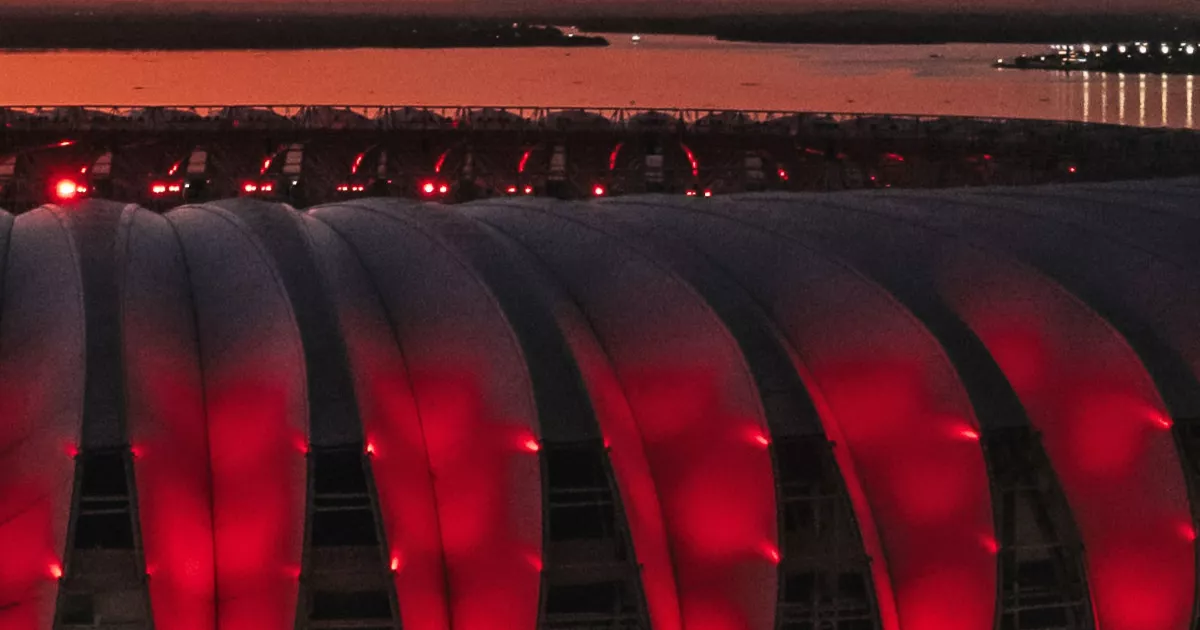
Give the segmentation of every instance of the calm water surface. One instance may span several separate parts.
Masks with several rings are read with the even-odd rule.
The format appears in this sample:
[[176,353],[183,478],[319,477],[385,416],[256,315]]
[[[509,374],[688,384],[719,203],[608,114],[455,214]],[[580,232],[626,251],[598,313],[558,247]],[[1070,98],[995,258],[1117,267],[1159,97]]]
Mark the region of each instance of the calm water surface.
[[277,104],[589,106],[687,107],[970,115],[1064,119],[1149,126],[1196,127],[1196,77],[998,70],[989,67],[993,60],[1039,49],[1037,45],[844,46],[725,43],[703,37],[648,35],[635,45],[627,35],[611,35],[612,47],[591,49],[306,50],[291,51],[0,53],[0,105],[140,104],[144,105]]

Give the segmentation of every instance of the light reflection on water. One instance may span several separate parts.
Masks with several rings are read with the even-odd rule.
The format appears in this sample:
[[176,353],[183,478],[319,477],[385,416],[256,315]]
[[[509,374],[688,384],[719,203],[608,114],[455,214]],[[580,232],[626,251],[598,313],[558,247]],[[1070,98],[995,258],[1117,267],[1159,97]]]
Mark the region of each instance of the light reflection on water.
[[290,51],[0,53],[0,105],[144,104],[359,104],[688,107],[964,115],[1061,119],[1194,128],[1194,76],[1165,76],[1152,83],[1145,74],[1137,75],[1137,112],[1127,112],[1127,75],[1000,70],[989,67],[992,61],[1039,49],[1038,45],[841,46],[719,43],[711,38],[649,35],[636,45],[626,36],[612,35],[613,47],[596,49],[308,50]]

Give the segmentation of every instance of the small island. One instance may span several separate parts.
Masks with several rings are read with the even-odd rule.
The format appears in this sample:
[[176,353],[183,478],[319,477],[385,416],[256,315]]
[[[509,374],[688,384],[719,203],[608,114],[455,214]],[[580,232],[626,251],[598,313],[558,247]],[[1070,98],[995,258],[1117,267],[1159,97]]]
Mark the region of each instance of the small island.
[[1047,53],[1024,55],[1009,59],[998,59],[993,65],[998,68],[1065,71],[1083,71],[1131,73],[1178,74],[1200,74],[1200,42],[1159,42],[1135,41],[1101,44],[1054,45]]
[[173,50],[387,48],[484,48],[608,46],[605,38],[564,31],[557,27],[521,22],[474,19],[456,20],[402,16],[313,15],[309,14],[131,13],[76,11],[72,12],[0,14],[0,50]]

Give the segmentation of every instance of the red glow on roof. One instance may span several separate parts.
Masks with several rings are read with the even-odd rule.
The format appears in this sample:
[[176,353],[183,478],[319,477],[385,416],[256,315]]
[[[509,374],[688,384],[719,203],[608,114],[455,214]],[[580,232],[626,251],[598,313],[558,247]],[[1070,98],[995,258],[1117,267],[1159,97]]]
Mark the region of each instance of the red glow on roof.
[[357,174],[365,155],[365,153],[359,153],[355,159],[352,166],[351,174]]
[[63,569],[61,564],[55,563],[49,566],[49,573],[52,578],[57,580],[63,578]]
[[532,438],[528,438],[522,442],[522,447],[529,452],[534,453],[540,451],[540,445],[537,440]]
[[68,179],[59,180],[55,185],[54,190],[56,197],[62,200],[67,200],[74,199],[81,191],[82,187],[72,180]]
[[609,167],[610,171],[615,170],[618,157],[620,151],[623,146],[623,142],[618,142],[614,147],[610,154],[609,159]]
[[449,149],[440,154],[435,164],[435,173],[440,174],[445,163]]
[[898,162],[904,162],[905,160],[904,156],[896,153],[888,153],[885,157],[890,160]]
[[693,177],[697,177],[699,173],[699,167],[697,159],[691,149],[686,145],[680,144],[684,151],[690,164]]
[[518,173],[524,173],[529,159],[533,150],[531,149],[525,151],[519,163],[518,169]]

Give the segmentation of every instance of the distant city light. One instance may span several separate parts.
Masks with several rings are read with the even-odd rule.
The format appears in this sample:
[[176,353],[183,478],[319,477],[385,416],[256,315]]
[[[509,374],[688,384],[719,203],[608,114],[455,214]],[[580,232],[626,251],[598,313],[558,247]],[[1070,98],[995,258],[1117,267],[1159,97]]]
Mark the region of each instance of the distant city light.
[[1188,55],[1193,55],[1195,52],[1195,47],[1191,45],[1188,45],[1185,50]]
[[1139,45],[1138,48],[1138,52],[1141,54],[1145,54],[1149,51],[1146,45]]
[[1169,45],[1163,44],[1160,49],[1163,55],[1164,54],[1169,54],[1170,50],[1170,49]]
[[1127,46],[1122,44],[1118,46],[1118,52],[1119,52],[1123,54],[1127,52]]
[[1090,53],[1092,48],[1090,44],[1084,44],[1082,48],[1084,53]]

